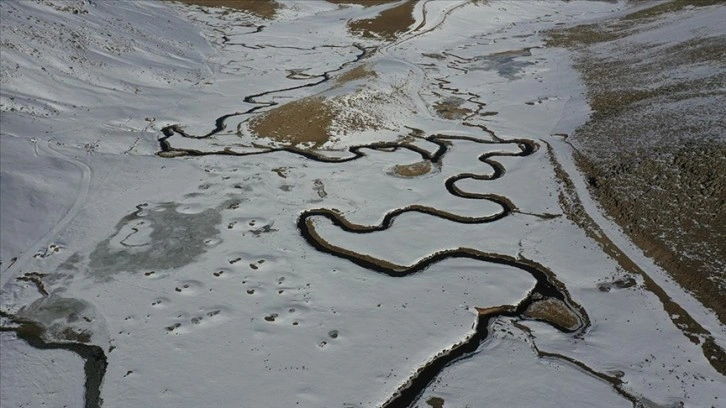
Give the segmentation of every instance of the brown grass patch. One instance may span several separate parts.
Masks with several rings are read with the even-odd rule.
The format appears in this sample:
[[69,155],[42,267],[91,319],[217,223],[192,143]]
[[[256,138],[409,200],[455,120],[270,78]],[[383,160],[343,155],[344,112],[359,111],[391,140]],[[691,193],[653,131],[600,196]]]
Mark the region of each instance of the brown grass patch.
[[361,65],[342,74],[336,78],[336,84],[341,84],[357,80],[363,79],[376,78],[378,74],[374,71],[367,65]]
[[[633,87],[616,88],[617,83],[613,83],[612,87],[593,86],[587,91],[591,107],[595,112],[594,118],[605,118],[612,117],[620,113],[626,113],[634,109],[637,103],[646,101],[652,103],[656,101],[663,102],[667,101],[674,102],[688,99],[708,96],[712,91],[708,86],[719,78],[709,78],[683,82],[645,89],[640,89]],[[586,82],[595,83],[602,81],[602,76],[592,73],[591,68],[581,67],[585,72]],[[594,78],[595,74],[600,81]]]
[[368,38],[382,38],[388,40],[394,40],[398,34],[402,33],[415,22],[412,13],[417,0],[409,0],[398,6],[383,11],[374,18],[351,21],[348,23],[348,27],[351,32]]
[[283,6],[275,0],[174,0],[185,4],[202,6],[207,7],[223,7],[243,11],[265,19],[273,19],[276,15],[277,11]]
[[445,119],[453,120],[462,119],[471,114],[472,110],[461,106],[464,100],[452,99],[447,99],[436,102],[433,106],[439,116]]
[[627,20],[634,20],[658,17],[663,14],[680,10],[687,6],[694,6],[699,7],[719,4],[723,4],[723,0],[673,0],[668,2],[664,3],[628,14],[622,19]]
[[399,0],[326,0],[329,2],[334,4],[343,5],[355,4],[364,6],[365,7],[369,7],[394,2]]
[[[307,144],[314,148],[320,148],[335,135],[368,130],[377,130],[381,128],[377,117],[367,115],[366,112],[351,113],[356,111],[356,107],[345,101],[344,95],[331,98],[320,96],[310,96],[278,106],[251,119],[248,124],[250,131],[259,137],[264,137],[290,145]],[[372,101],[365,101],[366,106],[371,105]]]
[[408,178],[421,176],[429,173],[432,167],[430,161],[425,160],[418,162],[402,165],[398,165],[394,166],[393,171],[395,175]]
[[337,113],[335,108],[331,107],[326,97],[312,96],[278,106],[250,120],[249,125],[250,130],[261,137],[267,137],[279,142],[288,143],[294,145],[305,143],[309,143],[317,148],[329,141],[331,135],[329,129]]
[[581,46],[585,46],[597,43],[611,41],[626,36],[621,31],[611,30],[596,24],[591,24],[587,25],[581,25],[573,27],[561,29],[556,29],[549,31],[545,43],[547,47],[554,47],[575,48]]
[[524,313],[525,316],[551,323],[563,328],[574,329],[578,327],[580,322],[576,315],[569,309],[565,303],[558,299],[549,298],[542,300],[536,301],[528,306]]

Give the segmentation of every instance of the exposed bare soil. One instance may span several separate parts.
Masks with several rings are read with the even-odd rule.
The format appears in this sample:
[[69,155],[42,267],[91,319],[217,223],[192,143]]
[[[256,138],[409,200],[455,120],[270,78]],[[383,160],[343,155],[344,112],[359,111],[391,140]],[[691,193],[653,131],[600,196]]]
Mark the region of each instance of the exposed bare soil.
[[336,78],[336,84],[342,84],[347,83],[353,81],[364,79],[371,79],[377,77],[377,73],[371,69],[369,65],[361,65],[348,71]]
[[249,127],[254,133],[261,137],[267,137],[280,142],[294,144],[310,143],[315,147],[319,147],[329,141],[331,135],[329,129],[336,114],[335,110],[329,104],[325,97],[313,96],[300,99],[274,108],[250,120]]
[[401,33],[402,33],[416,21],[412,15],[416,0],[409,0],[398,6],[384,10],[374,18],[349,21],[348,26],[350,31],[364,37],[373,38],[382,38],[388,40],[393,40]]
[[247,12],[261,18],[268,19],[274,18],[278,10],[282,5],[274,0],[172,0],[191,5],[196,5],[208,7],[224,7]]
[[[577,225],[592,239],[599,244],[605,253],[617,262],[622,269],[628,273],[641,276],[643,280],[643,287],[655,295],[662,303],[664,309],[678,329],[695,344],[701,344],[704,355],[712,366],[719,372],[726,376],[726,351],[717,344],[710,332],[693,319],[688,312],[670,298],[666,292],[659,285],[608,238],[585,210],[575,188],[574,184],[555,157],[552,148],[548,145],[548,151],[555,175],[562,188],[559,197],[559,204],[566,216]],[[626,288],[631,285],[626,280],[621,287]],[[598,285],[599,289],[603,290],[603,285]],[[610,286],[605,292],[613,288]]]
[[427,174],[431,171],[432,167],[430,161],[420,161],[415,163],[399,165],[394,166],[393,171],[395,175],[402,177],[416,177],[421,176]]

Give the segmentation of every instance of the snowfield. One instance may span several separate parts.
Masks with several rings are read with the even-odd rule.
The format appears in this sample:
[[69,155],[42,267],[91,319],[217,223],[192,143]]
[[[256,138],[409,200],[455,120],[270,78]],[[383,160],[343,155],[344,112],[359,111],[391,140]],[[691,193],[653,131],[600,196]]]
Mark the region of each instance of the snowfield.
[[[2,57],[0,72],[1,210],[0,273],[2,323],[0,396],[3,406],[171,407],[584,406],[709,407],[726,401],[726,379],[717,367],[726,345],[726,327],[636,249],[591,201],[564,137],[588,119],[583,87],[564,49],[544,48],[545,30],[626,13],[628,4],[586,1],[418,1],[413,9],[414,23],[394,41],[357,35],[345,23],[374,16],[403,2],[366,7],[322,2],[286,2],[271,21],[243,12],[154,1],[37,1],[1,1]],[[597,226],[588,231],[578,226],[567,202],[576,202]],[[688,11],[720,16],[723,6]],[[601,238],[606,237],[622,256],[619,260]],[[289,129],[289,133],[261,133],[270,129]]]

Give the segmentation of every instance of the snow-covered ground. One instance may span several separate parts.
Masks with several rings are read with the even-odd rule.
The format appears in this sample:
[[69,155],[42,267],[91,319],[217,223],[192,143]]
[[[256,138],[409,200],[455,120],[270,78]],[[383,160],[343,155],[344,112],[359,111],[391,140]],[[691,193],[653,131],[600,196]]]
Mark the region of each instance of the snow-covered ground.
[[[570,160],[568,146],[552,134],[572,132],[589,114],[581,86],[564,50],[543,48],[543,31],[561,24],[582,23],[624,12],[626,4],[588,1],[420,1],[414,8],[415,23],[392,44],[348,32],[347,20],[372,17],[389,6],[339,6],[325,2],[286,2],[274,20],[264,21],[243,13],[158,2],[40,1],[0,2],[2,20],[0,249],[3,323],[1,396],[3,406],[73,405],[89,394],[82,362],[68,350],[35,350],[18,338],[28,321],[42,328],[46,343],[84,343],[102,347],[108,362],[100,391],[104,407],[174,406],[179,407],[334,407],[401,406],[395,392],[442,360],[464,340],[475,348],[450,363],[412,397],[419,404],[455,406],[717,406],[726,400],[726,381],[665,310],[660,297],[645,288],[642,276],[628,274],[563,213],[552,153],[574,180],[586,208],[610,237],[709,333],[718,346],[726,346],[726,327],[632,249],[616,228],[598,214]],[[252,132],[249,120],[280,104],[312,97],[329,101],[336,110],[330,140],[313,153]],[[338,82],[338,76],[363,65],[376,75]],[[408,176],[400,166],[424,161],[424,171]],[[436,107],[442,104],[458,108],[452,115]]]

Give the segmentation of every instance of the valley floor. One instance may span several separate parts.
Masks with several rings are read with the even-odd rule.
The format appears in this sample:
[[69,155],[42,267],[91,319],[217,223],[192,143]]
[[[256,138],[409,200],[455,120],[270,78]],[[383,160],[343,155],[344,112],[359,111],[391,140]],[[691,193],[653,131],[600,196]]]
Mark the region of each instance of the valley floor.
[[[37,0],[0,2],[2,54],[0,69],[0,331],[2,406],[346,407],[471,406],[718,406],[726,397],[726,327],[718,300],[723,291],[723,208],[722,133],[723,66],[717,54],[725,34],[719,29],[726,7],[716,5],[691,6],[651,16],[648,3],[577,1],[374,1],[236,2],[231,10],[223,0],[122,2]],[[686,49],[692,59],[671,61],[676,49]],[[663,74],[645,81],[657,67]]]

